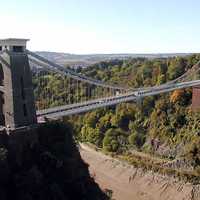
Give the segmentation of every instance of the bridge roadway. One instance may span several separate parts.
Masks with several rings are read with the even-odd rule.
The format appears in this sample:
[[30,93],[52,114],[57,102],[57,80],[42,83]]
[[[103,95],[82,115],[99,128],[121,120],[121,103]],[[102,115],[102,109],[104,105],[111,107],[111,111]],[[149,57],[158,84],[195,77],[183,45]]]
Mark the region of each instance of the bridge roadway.
[[37,111],[37,116],[40,117],[55,118],[65,116],[82,113],[90,111],[98,108],[105,107],[122,103],[126,102],[135,101],[143,97],[156,95],[159,94],[174,91],[174,90],[186,88],[194,86],[200,85],[200,80],[194,80],[196,81],[192,81],[179,83],[167,85],[166,84],[158,86],[155,86],[151,88],[146,89],[142,89],[139,91],[133,92],[129,92],[127,93],[109,97],[101,98],[94,100],[84,102],[80,103],[61,106],[56,107]]

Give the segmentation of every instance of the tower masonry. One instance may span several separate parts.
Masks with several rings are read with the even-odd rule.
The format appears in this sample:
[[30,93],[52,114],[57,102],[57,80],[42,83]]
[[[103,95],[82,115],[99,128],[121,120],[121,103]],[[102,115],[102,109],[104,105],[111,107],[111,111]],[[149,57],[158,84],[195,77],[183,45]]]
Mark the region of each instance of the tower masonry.
[[0,125],[9,127],[13,129],[24,126],[32,125],[37,123],[36,112],[34,100],[33,88],[32,81],[32,77],[28,59],[28,56],[26,52],[26,44],[28,40],[24,39],[5,39],[0,41]]
[[192,108],[194,111],[197,110],[199,111],[200,109],[200,86],[195,86],[194,88],[193,86],[192,95]]

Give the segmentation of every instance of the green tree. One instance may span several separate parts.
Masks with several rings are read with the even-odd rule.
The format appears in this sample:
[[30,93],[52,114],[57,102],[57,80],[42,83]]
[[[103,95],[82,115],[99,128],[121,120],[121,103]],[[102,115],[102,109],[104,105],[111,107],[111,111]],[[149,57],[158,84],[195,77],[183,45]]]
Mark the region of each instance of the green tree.
[[114,129],[112,128],[107,131],[103,140],[103,148],[105,151],[112,152],[119,152],[123,150],[125,147],[126,149],[127,141],[127,136],[124,132],[119,129]]
[[135,146],[139,148],[143,146],[145,142],[145,135],[141,133],[140,133],[135,132],[131,134],[128,139],[130,145],[131,145]]
[[183,58],[179,58],[179,57],[177,58],[172,60],[169,66],[168,71],[169,79],[172,80],[178,77],[184,73],[185,69],[186,66],[185,61]]

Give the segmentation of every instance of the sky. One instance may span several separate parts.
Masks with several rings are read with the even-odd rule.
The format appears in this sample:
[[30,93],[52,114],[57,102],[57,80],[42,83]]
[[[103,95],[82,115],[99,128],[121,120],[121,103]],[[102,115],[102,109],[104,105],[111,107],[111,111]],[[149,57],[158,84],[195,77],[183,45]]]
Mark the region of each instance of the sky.
[[200,20],[200,0],[0,0],[0,38],[29,38],[28,49],[36,51],[49,51],[82,54],[111,53],[200,53],[200,28],[199,24]]

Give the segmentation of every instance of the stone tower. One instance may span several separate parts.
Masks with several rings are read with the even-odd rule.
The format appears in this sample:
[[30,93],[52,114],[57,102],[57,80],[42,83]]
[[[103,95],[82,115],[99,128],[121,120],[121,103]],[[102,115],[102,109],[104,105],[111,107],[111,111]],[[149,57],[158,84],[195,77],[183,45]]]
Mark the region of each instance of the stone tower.
[[19,127],[31,125],[37,123],[36,112],[34,100],[33,88],[32,83],[32,78],[28,58],[26,51],[26,42],[29,40],[23,39],[7,39],[3,40],[0,40],[0,125],[10,127],[13,129]]
[[199,111],[200,109],[200,86],[195,86],[194,88],[193,86],[192,95],[192,108],[195,112],[195,110]]

